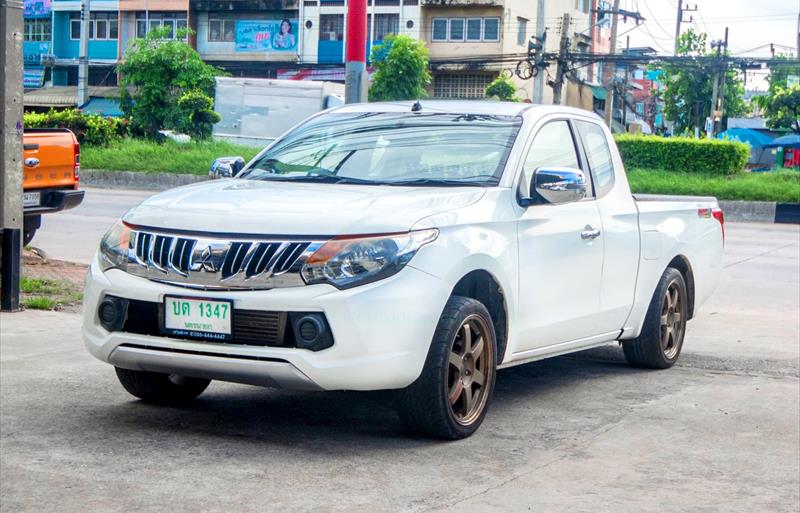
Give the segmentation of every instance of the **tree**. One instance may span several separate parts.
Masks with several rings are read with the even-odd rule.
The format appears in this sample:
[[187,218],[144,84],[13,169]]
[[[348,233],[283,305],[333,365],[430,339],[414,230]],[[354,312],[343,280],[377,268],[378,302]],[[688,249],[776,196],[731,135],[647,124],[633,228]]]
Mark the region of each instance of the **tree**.
[[[697,127],[702,129],[706,118],[711,115],[711,103],[715,71],[714,67],[705,67],[698,64],[681,64],[662,64],[664,89],[662,95],[665,105],[665,116],[675,123],[675,132],[685,132]],[[732,68],[725,71],[724,88],[724,116],[731,117],[741,116],[747,111],[744,99],[744,84],[740,73]],[[707,35],[690,29],[679,37],[677,55],[692,57],[707,56]]]
[[177,128],[179,111],[178,102],[187,92],[200,93],[208,97],[212,104],[215,86],[214,76],[225,74],[221,70],[205,63],[197,52],[183,40],[188,34],[187,30],[178,31],[178,39],[170,39],[167,27],[150,30],[145,38],[135,39],[125,54],[124,59],[116,68],[121,75],[120,85],[121,105],[124,114],[130,118],[133,129],[151,137],[160,128]]
[[509,77],[502,73],[498,77],[487,86],[485,90],[485,95],[490,98],[496,98],[502,101],[508,101],[515,102],[519,101],[516,95],[517,89],[514,83]]
[[372,83],[369,90],[369,100],[376,101],[411,100],[427,96],[427,87],[431,82],[431,76],[428,67],[428,51],[423,42],[414,39],[405,35],[389,35],[384,43],[372,48],[371,58],[375,71],[372,76]]
[[[767,126],[774,129],[788,128],[800,134],[800,87],[796,86],[788,87],[788,77],[796,68],[790,65],[776,65],[771,68],[768,80],[769,86],[767,94],[755,97],[753,101],[758,107],[762,109],[767,122]],[[790,60],[791,56],[779,55],[776,60]]]
[[765,107],[764,112],[767,119],[767,123],[770,128],[789,128],[800,135],[800,85],[786,88],[778,87],[774,94],[770,95]]

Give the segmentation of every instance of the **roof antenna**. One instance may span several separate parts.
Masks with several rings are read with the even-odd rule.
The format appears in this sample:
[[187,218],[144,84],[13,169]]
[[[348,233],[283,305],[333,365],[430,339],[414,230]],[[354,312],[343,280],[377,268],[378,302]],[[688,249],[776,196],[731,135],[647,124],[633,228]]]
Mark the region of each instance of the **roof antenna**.
[[411,112],[418,112],[422,111],[422,106],[419,100],[418,100],[412,105],[411,110]]

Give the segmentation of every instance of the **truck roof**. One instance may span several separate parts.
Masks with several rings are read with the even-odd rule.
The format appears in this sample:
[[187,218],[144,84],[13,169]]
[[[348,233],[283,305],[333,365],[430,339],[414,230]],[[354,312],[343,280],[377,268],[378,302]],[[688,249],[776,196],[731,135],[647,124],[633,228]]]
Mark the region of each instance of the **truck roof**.
[[[554,112],[575,114],[587,116],[596,116],[596,114],[585,110],[555,105],[546,105],[517,102],[504,102],[488,100],[458,100],[424,99],[418,100],[422,108],[421,112],[430,112],[464,114],[481,114],[515,116],[521,115],[525,112],[531,110],[535,111],[537,115],[543,115]],[[416,101],[398,101],[396,102],[378,102],[351,104],[337,108],[337,112],[410,112]]]

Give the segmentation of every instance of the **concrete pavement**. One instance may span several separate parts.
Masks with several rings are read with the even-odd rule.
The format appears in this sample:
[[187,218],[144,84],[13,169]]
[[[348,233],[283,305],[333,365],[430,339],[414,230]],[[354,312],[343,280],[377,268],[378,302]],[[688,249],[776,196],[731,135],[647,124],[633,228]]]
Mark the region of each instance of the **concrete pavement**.
[[622,362],[621,351],[614,346],[500,371],[493,407],[479,433],[465,441],[446,443],[409,437],[380,395],[356,393],[293,393],[214,382],[194,405],[183,408],[154,407],[132,399],[118,386],[112,368],[92,359],[81,346],[78,315],[35,312],[0,315],[0,473],[0,510],[12,512],[40,511],[206,511],[233,512],[306,511],[627,512],[798,512],[800,503],[800,232],[797,226],[728,224],[725,270],[721,288],[690,324],[683,353],[676,368],[657,372],[632,369]]

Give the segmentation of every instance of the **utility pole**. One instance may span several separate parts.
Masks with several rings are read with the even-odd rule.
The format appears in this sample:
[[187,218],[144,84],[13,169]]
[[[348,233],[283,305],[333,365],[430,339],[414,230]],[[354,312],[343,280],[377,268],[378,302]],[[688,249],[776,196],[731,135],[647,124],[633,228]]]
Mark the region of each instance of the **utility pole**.
[[[716,48],[717,61],[715,64],[715,70],[713,79],[712,98],[710,116],[710,120],[707,124],[707,132],[708,138],[713,138],[716,131],[716,127],[717,111],[721,112],[721,103],[720,99],[724,94],[725,79],[727,68],[727,57],[722,63],[722,51],[724,47],[727,52],[728,36],[728,28],[726,27],[724,41],[716,40],[711,43],[712,48]],[[719,93],[722,88],[722,94]]]
[[0,273],[0,311],[19,311],[19,291],[21,271],[21,256],[23,217],[22,159],[23,153],[22,126],[23,97],[23,0],[0,0],[0,30],[3,34],[0,38],[0,69],[3,73],[3,83],[0,90],[0,104],[4,105],[0,113],[0,212],[0,227],[2,227],[2,253]]
[[89,100],[88,85],[89,79],[88,60],[90,17],[90,0],[81,0],[81,12],[80,16],[81,22],[81,27],[79,47],[78,84],[77,93],[77,107],[80,108],[86,104]]
[[[682,4],[683,0],[679,0],[677,9],[677,16],[674,49],[674,55],[678,56],[678,50],[679,40],[681,32],[681,24],[688,21],[683,21],[683,16],[685,12],[694,12],[698,10],[697,5],[694,6],[694,8],[690,8],[687,3],[686,7]],[[688,22],[690,23],[694,20],[691,16]]]
[[[545,31],[545,0],[538,0],[537,5],[536,18],[536,33],[537,37],[542,37],[542,35]],[[535,76],[534,94],[534,103],[540,104],[543,103],[545,82],[543,70],[542,70]],[[544,45],[541,51],[543,53],[548,52]]]
[[[616,72],[616,64],[609,62],[605,73],[607,81],[606,90],[605,117],[606,122],[611,129],[613,122],[614,92],[614,84]],[[610,55],[616,55],[618,26],[620,0],[614,0],[612,14],[610,48]]]
[[366,47],[367,41],[367,0],[347,0],[347,10],[346,59],[345,72],[345,103],[362,103],[367,101]]
[[723,54],[723,67],[720,75],[719,98],[719,124],[717,124],[717,117],[715,112],[714,114],[714,134],[717,134],[719,128],[721,128],[724,117],[724,101],[727,78],[728,64],[727,58],[728,54],[728,44],[729,28],[725,26],[725,35],[723,45],[724,49]]
[[[623,89],[622,98],[622,124],[625,131],[627,132],[627,92],[629,76],[629,64],[625,63],[625,73]],[[629,34],[626,38],[626,56],[628,52],[630,47],[630,38]]]
[[559,50],[559,55],[557,64],[556,79],[552,82],[553,92],[553,105],[560,105],[562,97],[562,89],[566,73],[567,63],[567,56],[569,49],[569,32],[571,21],[571,17],[569,13],[564,13],[562,20],[561,34]]

